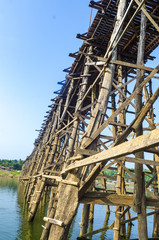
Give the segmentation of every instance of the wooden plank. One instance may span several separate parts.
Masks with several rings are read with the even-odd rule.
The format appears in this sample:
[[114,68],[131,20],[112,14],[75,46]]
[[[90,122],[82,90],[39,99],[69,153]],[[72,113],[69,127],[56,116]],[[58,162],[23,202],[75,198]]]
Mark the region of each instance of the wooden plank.
[[154,148],[150,148],[146,149],[143,151],[147,152],[159,155],[159,150],[158,150]]
[[107,205],[114,206],[132,206],[133,202],[133,195],[119,195],[115,193],[111,193],[93,192],[88,192],[83,195],[83,196],[79,201],[80,203],[91,204]]
[[[138,69],[149,71],[151,72],[153,69],[154,68],[146,67],[147,66],[131,63],[130,63],[118,60],[111,60],[110,63],[114,63],[113,64],[125,66],[133,68]],[[107,61],[105,58],[101,57],[97,57],[98,60],[105,62]]]
[[102,163],[95,166],[92,171],[86,179],[84,185],[80,187],[78,197],[79,195],[79,199],[81,197],[91,184],[98,175],[101,170],[102,170],[105,165],[105,167],[104,169],[105,170],[107,169],[115,163],[116,163],[116,160],[115,160],[110,163],[106,165],[106,167],[105,164],[106,163]]
[[[124,164],[120,161],[117,161],[125,170],[129,175],[129,177],[130,175],[132,179],[135,180],[135,175],[132,174],[129,169],[126,168]],[[154,195],[145,187],[145,191],[154,199],[156,199],[158,198]]]
[[75,182],[70,180],[66,180],[62,179],[63,178],[58,176],[44,175],[43,173],[42,177],[55,180],[58,182],[62,182],[62,183],[71,185],[78,186],[78,182]]
[[123,160],[128,162],[132,162],[142,164],[148,165],[159,166],[159,162],[156,162],[152,160],[148,160],[140,158],[136,158],[135,156],[135,158],[131,157],[124,157],[120,159],[116,159],[119,161],[123,161]]
[[61,129],[55,133],[57,134],[57,135],[69,126],[79,118],[75,117],[74,119]]
[[[121,225],[122,224],[126,223],[131,222],[138,219],[138,217],[133,217],[135,218],[126,219],[128,220],[121,221]],[[159,213],[159,211],[156,210],[156,211],[151,212],[146,214],[146,216],[150,216],[155,214],[158,213]]]
[[64,184],[66,184],[76,186],[78,187],[79,183],[74,181],[63,179],[60,181]]
[[131,140],[127,142],[125,142],[119,145],[105,151],[99,153],[93,156],[91,156],[82,160],[81,161],[70,164],[64,171],[65,172],[67,172],[73,169],[81,167],[90,165],[96,163],[110,160],[111,159],[116,158],[129,154],[139,151],[144,150],[144,148],[152,147],[153,146],[157,146],[159,143],[159,129],[155,129],[155,130]]
[[138,117],[136,121],[132,127],[135,129],[137,129],[139,124],[141,123],[145,116],[145,113],[147,113],[151,107],[152,105],[156,100],[159,96],[159,88],[157,88],[157,89],[153,95],[147,102],[143,108],[142,108]]
[[83,145],[84,148],[87,148],[99,135],[99,134],[110,124],[108,123],[113,121],[115,117],[117,117],[120,112],[125,109],[136,96],[142,89],[150,80],[158,71],[159,69],[159,65],[156,66],[156,67],[145,79],[135,90],[130,96],[130,97],[126,99],[120,107],[110,116],[108,120],[107,120],[94,132],[92,134],[88,140],[87,138],[87,140]]
[[42,174],[42,177],[52,179],[60,182],[62,179],[62,178],[58,176],[54,176]]
[[154,180],[156,180],[157,172],[146,185],[146,189],[147,188],[151,185]]
[[106,227],[95,230],[91,232],[85,234],[80,237],[86,237],[94,235],[107,230],[109,229],[113,229],[114,227],[114,221],[110,226],[106,226]]
[[[150,15],[147,11],[143,5],[141,8],[141,9],[146,16],[156,29],[159,33],[159,26],[157,24]],[[139,5],[140,5],[140,2],[137,0],[134,1]]]
[[76,150],[76,154],[87,155],[87,156],[91,156],[98,153],[98,152],[93,150],[87,149],[82,149],[79,148]]
[[125,128],[129,126],[128,125],[118,122],[113,122],[113,121],[108,124],[115,126],[120,126]]
[[133,128],[135,131],[139,125],[143,120],[147,113],[150,109],[157,98],[159,93],[159,92],[158,88],[153,95],[147,102],[143,107],[140,112],[138,116],[134,119],[127,129],[122,133],[124,134],[121,134],[115,143],[115,145],[117,145],[125,140],[128,135],[129,135]]
[[63,227],[64,227],[64,222],[51,218],[47,217],[44,217],[43,220],[47,222],[49,222],[56,225]]
[[144,2],[144,0],[141,2],[141,6],[139,6],[135,12],[125,28],[124,29],[121,35],[120,34],[120,38],[119,35],[119,34],[121,30],[126,17],[127,17],[129,11],[133,3],[133,0],[131,0],[131,1],[120,23],[118,26],[118,27],[112,39],[111,43],[110,43],[105,55],[105,58],[107,58],[110,52],[111,48],[114,48],[115,49],[117,45],[116,43],[114,47],[114,43],[118,36],[119,38],[118,39],[122,38],[121,37],[122,34],[123,36],[126,31],[128,27],[133,20],[134,18],[137,14]]
[[143,5],[145,1],[146,0],[142,0],[138,6],[138,7],[129,21],[125,27],[123,31],[118,39],[115,44],[114,49],[116,47],[122,38],[129,27],[130,25],[133,21],[135,17],[138,13]]
[[[83,195],[83,196],[79,201],[80,203],[89,204],[109,205],[114,206],[132,206],[133,204],[133,194],[125,194],[121,195],[114,193],[95,192],[88,192]],[[146,206],[157,207],[159,207],[159,200],[157,199],[153,199],[149,197],[146,197]]]

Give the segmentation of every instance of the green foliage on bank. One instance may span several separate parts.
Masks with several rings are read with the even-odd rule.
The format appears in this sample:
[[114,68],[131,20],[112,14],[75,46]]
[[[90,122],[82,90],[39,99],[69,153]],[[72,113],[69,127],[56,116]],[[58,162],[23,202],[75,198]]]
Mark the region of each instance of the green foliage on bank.
[[0,170],[0,176],[5,176],[3,177],[8,176],[19,176],[21,172],[20,170],[16,171],[17,170],[13,171],[15,170],[9,171],[5,170],[4,172],[4,170]]
[[22,168],[23,162],[24,161],[20,159],[18,160],[14,160],[0,159],[0,166],[2,166],[8,168],[12,170],[12,169],[15,170],[21,170]]

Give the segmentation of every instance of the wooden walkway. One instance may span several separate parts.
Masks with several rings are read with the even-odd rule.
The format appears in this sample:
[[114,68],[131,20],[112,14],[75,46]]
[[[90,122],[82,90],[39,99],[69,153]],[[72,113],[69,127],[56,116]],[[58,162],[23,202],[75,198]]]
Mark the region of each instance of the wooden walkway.
[[[20,179],[24,186],[25,199],[29,206],[28,221],[33,221],[40,201],[46,194],[50,193],[47,214],[44,218],[45,224],[40,240],[66,240],[74,216],[77,211],[79,203],[83,203],[83,209],[81,218],[79,239],[86,239],[95,234],[111,228],[114,233],[114,240],[126,239],[127,231],[126,224],[131,225],[134,220],[138,219],[138,239],[143,240],[148,240],[147,227],[147,216],[154,215],[154,225],[151,239],[158,239],[159,235],[159,141],[159,65],[152,68],[145,65],[148,60],[154,60],[153,51],[159,46],[159,2],[155,0],[103,0],[101,1],[90,1],[90,6],[98,11],[87,33],[77,35],[83,42],[78,52],[68,54],[75,59],[72,66],[65,69],[66,75],[65,81],[59,82],[61,89],[55,92],[58,96],[51,100],[50,111],[48,111],[38,137],[35,142],[35,147],[32,153],[24,163]],[[105,205],[107,214],[111,214],[109,206],[116,206],[114,222],[109,226],[102,227],[95,231],[88,232],[88,224],[93,224],[95,203]],[[107,174],[107,170],[116,171],[116,183],[115,190],[110,190],[107,185],[110,178]],[[127,179],[135,184],[133,194],[127,190],[126,183]],[[131,218],[130,208],[137,213],[137,218]],[[147,207],[151,207],[152,211],[148,213],[146,211]],[[135,167],[130,169],[129,163]],[[146,176],[150,176],[148,182]]]

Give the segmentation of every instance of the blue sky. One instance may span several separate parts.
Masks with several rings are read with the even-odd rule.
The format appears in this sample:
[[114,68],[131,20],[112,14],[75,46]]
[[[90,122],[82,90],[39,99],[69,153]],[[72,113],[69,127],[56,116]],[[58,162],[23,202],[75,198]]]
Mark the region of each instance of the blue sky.
[[[88,29],[91,9],[88,7],[90,0],[71,0],[67,1],[51,0],[0,0],[0,159],[4,158],[11,159],[25,159],[32,152],[34,140],[39,135],[35,130],[40,128],[49,105],[51,104],[50,99],[56,96],[52,93],[61,87],[56,83],[65,79],[65,74],[62,70],[72,65],[73,58],[67,56],[70,52],[74,53],[78,50],[83,41],[76,39],[76,33],[85,33]],[[156,66],[158,61],[146,65]],[[93,14],[97,11],[93,9]],[[157,55],[157,50],[153,55]]]
[[72,0],[67,1],[49,0],[0,0],[0,159],[4,158],[11,159],[25,159],[32,151],[33,147],[33,143],[38,134],[34,129],[40,129],[42,123],[46,112],[50,103],[50,99],[54,97],[53,92],[61,87],[56,83],[65,79],[65,73],[62,72],[63,69],[72,66],[73,58],[67,56],[71,52],[76,52],[82,43],[82,41],[76,38],[76,34],[86,32],[88,28],[90,15],[89,0],[82,0],[78,1]]

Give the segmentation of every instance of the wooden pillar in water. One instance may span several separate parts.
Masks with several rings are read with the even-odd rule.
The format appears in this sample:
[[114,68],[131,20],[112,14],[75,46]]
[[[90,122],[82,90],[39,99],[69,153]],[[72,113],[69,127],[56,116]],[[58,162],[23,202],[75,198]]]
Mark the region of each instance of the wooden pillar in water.
[[81,236],[87,232],[89,218],[89,214],[90,206],[89,204],[84,204],[83,207],[82,216],[81,216],[80,231],[80,236]]
[[[137,164],[136,162],[135,167],[135,174],[134,195],[134,203],[133,210],[137,212],[138,216],[138,232],[139,240],[146,240],[148,239],[147,234],[147,228],[146,213],[145,192],[145,184],[143,170],[143,165],[141,164]],[[146,21],[146,17],[142,11],[141,13],[141,18],[140,33],[140,37],[138,45],[138,49],[137,64],[143,65],[144,63],[144,55],[145,39]],[[139,113],[142,107],[142,92],[141,92],[136,96],[135,101],[135,109],[136,115]],[[137,72],[137,77],[136,88],[142,82],[143,78],[143,71],[138,69]],[[136,137],[142,135],[143,133],[142,123],[140,123],[136,131]],[[140,158],[144,158],[143,152],[137,152],[139,153],[135,153],[135,157]]]
[[[153,232],[153,237],[159,237],[159,213],[156,213],[154,216]],[[154,189],[154,193],[157,197],[159,193],[159,167],[157,166],[153,168],[155,168],[154,174],[157,173],[155,184]],[[154,156],[154,160],[157,162],[159,162],[159,155],[155,154]],[[158,150],[158,147],[156,147],[156,150]]]
[[[116,207],[116,212],[114,228],[114,239],[117,240],[121,238],[125,238],[125,224],[120,225],[121,220],[120,213],[124,211],[124,207],[119,206],[121,207]],[[125,183],[124,174],[124,170],[122,166],[118,164],[117,167],[117,178],[116,193],[120,195],[123,194],[125,194]],[[122,66],[119,65],[117,68],[118,74],[118,83],[119,87],[122,85],[123,81]],[[124,101],[124,96],[126,97],[123,90],[120,90],[119,95],[119,101],[118,99],[119,107],[120,107]],[[119,123],[125,124],[125,112],[123,109],[123,111],[119,113]],[[124,129],[120,126],[119,125],[117,134],[120,135],[122,134],[123,130]],[[125,216],[123,216],[122,220],[124,220]],[[120,57],[119,55],[119,59],[120,61]]]
[[[40,199],[42,195],[43,189],[44,191],[46,179],[39,179],[41,178],[37,179],[37,183],[33,186],[35,190],[35,192],[33,196],[33,198],[31,198],[31,202],[29,207],[30,211],[29,213],[28,220],[29,222],[33,221],[34,218],[40,201]],[[46,147],[44,154],[44,158],[42,157],[41,159],[38,163],[39,165],[39,162],[44,166],[41,167],[44,167],[50,151],[50,147],[49,144],[47,149]],[[56,126],[58,119],[60,115],[61,106],[62,102],[62,99],[61,99],[58,106],[56,116],[56,123],[55,121],[54,126]],[[54,144],[53,149],[53,153],[54,155],[56,150],[58,139],[58,138],[56,138],[56,144]],[[50,136],[50,141],[52,138],[52,136]],[[36,170],[37,173],[38,169],[38,167]],[[42,163],[43,161],[43,164]]]
[[[65,186],[64,185],[60,183],[59,188],[60,196],[59,194],[58,202],[55,215],[55,219],[62,221],[64,221],[65,227],[65,228],[60,227],[58,226],[52,225],[50,232],[49,239],[50,240],[51,240],[53,235],[56,240],[62,239],[63,240],[67,239],[67,235],[69,228],[71,222],[77,210],[78,204],[78,189],[77,189],[73,186],[69,185]],[[111,90],[114,73],[114,65],[110,64],[105,70],[102,86],[98,99],[96,106],[92,112],[92,116],[87,128],[87,129],[81,143],[81,148],[85,148],[85,145],[88,140],[88,137],[96,130],[97,130],[101,123],[101,119],[103,118],[103,115],[107,106],[108,100],[110,93]],[[118,7],[117,21],[113,33],[112,37],[113,37],[116,31],[124,13],[126,1],[120,1]],[[79,182],[80,175],[80,171],[77,172],[76,171],[70,172],[67,177],[67,180],[71,180]],[[114,56],[116,56],[115,51],[113,55]],[[67,218],[66,215],[66,211],[67,213]]]
[[[84,69],[83,75],[87,76],[82,78],[82,83],[80,89],[79,87],[79,92],[78,99],[76,104],[75,113],[78,108],[78,112],[81,109],[82,105],[80,105],[84,95],[85,94],[88,81],[88,79],[87,75],[89,72],[89,66],[85,66]],[[73,124],[72,131],[70,138],[69,144],[66,156],[66,161],[72,156],[75,144],[77,143],[77,134],[79,122],[78,118],[77,120],[75,120]],[[49,222],[45,224],[46,228],[47,229],[44,229],[42,233],[41,240],[45,240],[48,237],[51,225]],[[54,202],[53,209],[51,212],[49,217],[54,217],[55,211],[56,206],[57,208],[57,202]],[[90,47],[89,50],[90,52],[92,49],[92,47]],[[51,233],[50,236],[51,238]]]

